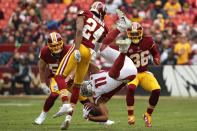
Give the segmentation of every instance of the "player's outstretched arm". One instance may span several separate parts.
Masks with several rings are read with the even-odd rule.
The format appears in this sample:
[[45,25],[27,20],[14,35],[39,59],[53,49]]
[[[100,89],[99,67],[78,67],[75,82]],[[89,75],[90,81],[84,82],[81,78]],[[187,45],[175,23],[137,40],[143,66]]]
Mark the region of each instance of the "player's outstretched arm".
[[160,54],[158,50],[157,45],[153,45],[153,46],[150,51],[153,57],[154,64],[159,65],[160,63]]
[[76,29],[75,43],[75,58],[79,63],[81,60],[81,55],[79,51],[80,46],[82,39],[82,34],[84,23],[84,21],[83,16],[79,16],[77,20],[76,26],[77,30]]
[[101,113],[101,115],[97,116],[89,116],[89,120],[96,122],[106,122],[108,119],[108,110],[107,103],[105,102],[101,103],[100,102],[99,106]]
[[89,73],[90,72],[93,74],[99,73],[100,71],[99,67],[94,63],[92,62],[91,61],[88,69]]
[[48,95],[49,93],[50,95],[50,90],[48,86],[46,85],[45,76],[45,74],[46,76],[45,71],[47,64],[45,61],[40,58],[39,65],[39,72],[41,84],[41,87],[44,93]]

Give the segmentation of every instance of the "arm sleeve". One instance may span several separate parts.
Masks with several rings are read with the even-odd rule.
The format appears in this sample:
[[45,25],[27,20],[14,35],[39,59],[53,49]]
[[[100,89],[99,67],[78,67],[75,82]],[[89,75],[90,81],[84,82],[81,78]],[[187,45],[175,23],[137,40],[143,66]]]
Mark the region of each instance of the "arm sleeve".
[[103,40],[102,43],[108,45],[114,41],[119,34],[121,32],[117,29],[110,31],[107,35]]
[[156,58],[160,60],[160,53],[159,52],[156,44],[155,43],[151,49],[150,48],[151,55],[152,53],[153,58]]

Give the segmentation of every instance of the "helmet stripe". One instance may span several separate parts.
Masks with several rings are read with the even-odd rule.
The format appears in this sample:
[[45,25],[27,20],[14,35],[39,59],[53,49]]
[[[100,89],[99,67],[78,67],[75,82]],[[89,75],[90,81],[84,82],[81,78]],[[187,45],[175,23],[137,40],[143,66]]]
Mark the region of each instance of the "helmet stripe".
[[55,43],[57,40],[55,33],[53,33],[55,32],[51,33],[52,42]]

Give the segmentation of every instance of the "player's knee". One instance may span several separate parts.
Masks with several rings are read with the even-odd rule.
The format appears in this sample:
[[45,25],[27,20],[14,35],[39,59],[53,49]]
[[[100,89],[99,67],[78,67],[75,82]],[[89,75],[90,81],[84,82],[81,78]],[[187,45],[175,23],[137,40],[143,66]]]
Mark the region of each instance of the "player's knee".
[[161,89],[154,89],[156,90],[152,90],[152,94],[154,94],[158,96],[160,95]]
[[103,122],[106,122],[108,120],[108,116],[106,114],[103,118]]
[[129,85],[128,86],[128,91],[135,91],[136,89],[136,85],[132,84],[131,84]]
[[52,92],[49,97],[52,99],[54,99],[54,100],[58,98],[59,94],[54,92]]

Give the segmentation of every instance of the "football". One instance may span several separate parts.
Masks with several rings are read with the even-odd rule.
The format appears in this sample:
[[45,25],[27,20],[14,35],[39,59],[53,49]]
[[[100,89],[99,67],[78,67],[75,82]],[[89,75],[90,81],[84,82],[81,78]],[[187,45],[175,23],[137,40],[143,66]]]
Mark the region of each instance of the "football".
[[90,111],[90,113],[89,114],[93,116],[100,116],[102,114],[100,109],[96,104],[92,103],[85,103],[84,105],[85,109],[87,107],[89,107]]

